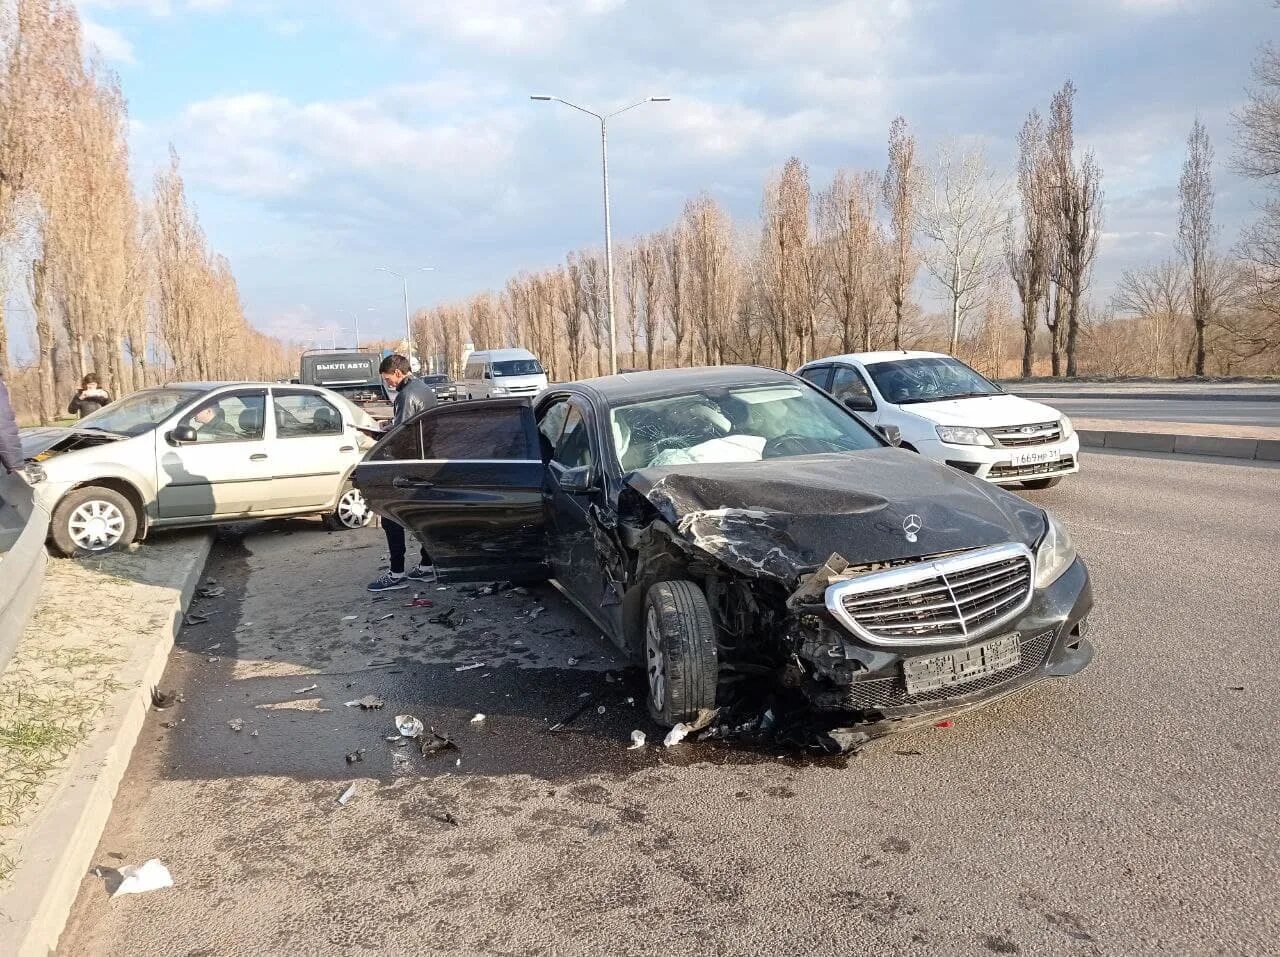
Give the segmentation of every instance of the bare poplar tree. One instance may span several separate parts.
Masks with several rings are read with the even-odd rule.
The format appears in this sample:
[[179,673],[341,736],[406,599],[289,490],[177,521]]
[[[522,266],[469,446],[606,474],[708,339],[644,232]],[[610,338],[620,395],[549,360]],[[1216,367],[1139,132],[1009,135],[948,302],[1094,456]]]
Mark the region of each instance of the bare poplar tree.
[[916,140],[908,131],[906,119],[899,115],[891,122],[889,134],[889,161],[882,183],[882,195],[889,218],[889,247],[888,268],[885,273],[894,313],[893,332],[893,349],[901,349],[904,308],[919,265],[919,258],[915,245],[917,210],[924,178],[916,156]]
[[[895,235],[886,243],[875,221],[876,197],[880,185],[876,174],[869,172],[855,174],[838,169],[830,187],[818,194],[815,205],[820,245],[824,253],[823,269],[825,298],[832,310],[842,351],[871,350],[873,329],[884,301],[882,277],[895,271],[899,249]],[[894,336],[900,342],[901,323],[895,310]],[[891,281],[887,287],[890,301],[896,292]]]
[[582,332],[587,314],[586,307],[588,297],[586,272],[580,254],[570,253],[567,266],[557,271],[554,282],[557,290],[558,305],[564,321],[564,332],[563,341],[567,348],[568,368],[570,379],[580,378],[582,343]]
[[724,337],[730,319],[736,308],[736,277],[733,259],[732,226],[728,216],[716,202],[705,194],[686,203],[682,216],[688,238],[690,301],[694,315],[694,327],[700,340],[705,362],[711,364],[723,361]]
[[962,149],[952,144],[943,150],[922,207],[920,221],[921,232],[933,242],[924,257],[928,270],[947,295],[950,303],[950,351],[954,354],[958,349],[961,325],[980,302],[983,289],[992,279],[998,266],[999,239],[1006,219],[1003,203],[1003,187],[988,168],[983,152],[977,145]]
[[756,279],[762,303],[770,314],[768,328],[772,334],[778,365],[786,367],[792,363],[793,345],[798,345],[799,360],[805,361],[813,344],[817,310],[818,287],[814,261],[816,257],[810,230],[810,192],[808,170],[798,158],[790,157],[781,172],[767,183],[762,206],[763,221]]
[[[1076,89],[1070,80],[1052,99],[1047,143],[1050,166],[1056,242],[1056,255],[1051,268],[1051,276],[1057,288],[1054,306],[1054,334],[1053,371],[1055,376],[1061,372],[1059,342],[1064,344],[1066,360],[1065,375],[1073,377],[1077,372],[1076,352],[1079,334],[1080,309],[1098,247],[1102,209],[1101,172],[1091,151],[1086,152],[1077,165],[1074,154],[1074,100]],[[1062,322],[1066,322],[1064,336]]]
[[1194,374],[1205,375],[1205,333],[1209,320],[1209,294],[1207,270],[1214,230],[1213,219],[1214,195],[1212,176],[1213,149],[1204,126],[1198,117],[1194,121],[1188,140],[1188,152],[1179,183],[1180,208],[1178,248],[1188,271],[1190,307],[1195,336]]
[[681,347],[690,336],[690,311],[688,299],[688,236],[683,222],[678,222],[674,227],[662,233],[662,250],[664,262],[664,297],[668,321],[672,334],[674,353],[673,366],[682,366]]
[[1050,260],[1054,252],[1050,176],[1043,121],[1034,109],[1028,116],[1020,132],[1018,173],[1019,217],[1011,215],[1006,235],[1005,253],[1007,264],[1021,303],[1022,347],[1021,374],[1024,379],[1033,373],[1035,336],[1041,307],[1048,295]]
[[642,238],[636,247],[640,276],[640,287],[639,306],[642,311],[646,361],[646,368],[654,369],[654,352],[661,338],[662,296],[664,265],[663,236],[654,234]]

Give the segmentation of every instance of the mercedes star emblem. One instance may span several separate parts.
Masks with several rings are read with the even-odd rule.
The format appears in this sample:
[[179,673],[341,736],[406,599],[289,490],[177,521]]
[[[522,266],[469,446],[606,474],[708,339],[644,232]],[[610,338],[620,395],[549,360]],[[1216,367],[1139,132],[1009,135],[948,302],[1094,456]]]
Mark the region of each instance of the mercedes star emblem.
[[916,542],[918,533],[922,528],[923,524],[920,515],[912,513],[903,520],[902,526],[908,542]]

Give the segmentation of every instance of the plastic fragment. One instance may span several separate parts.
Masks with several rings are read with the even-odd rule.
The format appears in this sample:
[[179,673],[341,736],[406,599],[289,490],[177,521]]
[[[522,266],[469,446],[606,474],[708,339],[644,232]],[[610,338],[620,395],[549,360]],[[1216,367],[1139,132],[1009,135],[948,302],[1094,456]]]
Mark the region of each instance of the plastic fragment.
[[606,712],[606,706],[600,705],[597,709],[597,713],[600,715],[604,715]]
[[342,623],[346,623],[356,621],[359,619],[359,615],[346,615],[341,618]]
[[388,613],[377,618],[373,619],[372,623],[377,624],[388,620],[394,617],[394,613]]
[[346,806],[356,794],[356,783],[352,782],[348,787],[337,799],[337,803],[342,806]]
[[579,659],[575,657],[569,657],[567,662],[570,667],[577,665],[579,661]]
[[422,736],[425,730],[425,726],[421,720],[414,716],[408,715],[398,715],[395,719],[396,726],[399,733],[403,738],[416,739]]
[[671,747],[683,741],[689,732],[689,727],[683,723],[678,723],[668,732],[664,739],[664,747]]
[[319,685],[315,684],[310,685],[299,689],[295,689],[294,694],[300,694],[309,692],[317,689]]
[[127,865],[119,869],[122,881],[112,895],[112,898],[134,893],[142,893],[172,887],[174,883],[172,876],[167,867],[158,859],[150,859],[139,865]]
[[234,718],[227,722],[229,728],[234,732],[240,733],[244,727],[244,720],[239,718]]
[[953,728],[954,725],[952,720],[948,719],[944,719],[935,723],[934,727],[941,729],[948,729]]
[[366,695],[364,697],[345,702],[344,705],[348,707],[358,707],[364,710],[381,710],[385,705],[385,700],[375,695]]
[[470,723],[474,724],[483,723],[486,719],[486,715],[482,713],[478,713],[471,719]]
[[646,744],[646,736],[644,732],[639,730],[633,730],[631,733],[631,744],[627,750],[634,750],[643,749]]
[[539,605],[534,607],[529,613],[529,620],[535,620],[546,611],[544,606]]
[[345,754],[346,763],[351,764],[363,761],[366,750],[362,748]]
[[469,664],[456,667],[454,671],[459,672],[469,671],[484,667],[484,662],[474,662]]

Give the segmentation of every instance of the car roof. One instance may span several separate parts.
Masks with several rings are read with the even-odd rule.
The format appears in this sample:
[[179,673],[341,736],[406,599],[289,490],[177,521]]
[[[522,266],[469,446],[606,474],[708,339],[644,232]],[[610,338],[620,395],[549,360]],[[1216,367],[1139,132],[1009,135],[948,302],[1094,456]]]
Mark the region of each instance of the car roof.
[[477,350],[470,354],[469,359],[477,357],[485,357],[498,360],[516,358],[537,358],[529,350],[522,348],[503,348],[501,349]]
[[885,362],[917,358],[951,358],[951,356],[941,353],[916,350],[892,350],[842,354],[813,360],[804,364],[804,368],[833,362],[848,361],[855,361],[867,366]]
[[229,387],[282,387],[308,389],[321,389],[325,387],[295,383],[272,381],[227,380],[228,381],[178,382],[167,383],[159,388],[194,389],[206,392]]
[[667,369],[623,373],[578,381],[564,384],[572,391],[584,391],[599,397],[608,405],[615,405],[689,391],[702,387],[718,387],[780,383],[791,384],[797,381],[788,373],[760,366],[728,365],[724,366]]

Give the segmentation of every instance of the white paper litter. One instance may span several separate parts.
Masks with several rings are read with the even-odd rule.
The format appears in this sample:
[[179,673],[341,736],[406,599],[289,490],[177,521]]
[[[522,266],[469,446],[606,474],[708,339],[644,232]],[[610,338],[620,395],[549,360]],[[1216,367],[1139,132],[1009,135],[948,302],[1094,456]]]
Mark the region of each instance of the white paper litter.
[[341,621],[345,623],[355,621],[359,619],[359,615],[347,615],[342,617]]
[[473,670],[481,668],[485,666],[483,662],[475,662],[454,668],[456,672],[461,672]]
[[298,694],[306,693],[317,689],[319,685],[315,684],[308,685],[309,686],[295,690],[293,693]]
[[168,869],[159,859],[150,859],[140,865],[127,865],[118,869],[123,881],[113,894],[112,898],[133,893],[142,893],[171,887],[175,884]]
[[472,724],[483,723],[486,719],[486,715],[483,713],[478,713],[470,720]]
[[352,799],[355,795],[356,791],[356,783],[353,782],[337,799],[337,803],[342,806],[346,806]]
[[415,716],[407,715],[397,715],[395,721],[397,729],[401,736],[412,739],[416,739],[421,737],[425,731],[425,727],[422,721]]
[[631,739],[632,743],[627,750],[635,750],[644,748],[646,744],[646,736],[644,732],[639,730],[633,730],[631,733]]
[[670,747],[683,741],[690,731],[689,726],[683,723],[679,723],[670,730],[664,739],[664,747]]

